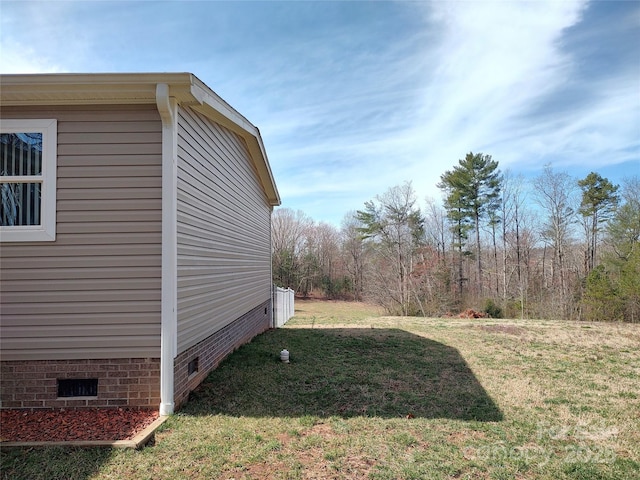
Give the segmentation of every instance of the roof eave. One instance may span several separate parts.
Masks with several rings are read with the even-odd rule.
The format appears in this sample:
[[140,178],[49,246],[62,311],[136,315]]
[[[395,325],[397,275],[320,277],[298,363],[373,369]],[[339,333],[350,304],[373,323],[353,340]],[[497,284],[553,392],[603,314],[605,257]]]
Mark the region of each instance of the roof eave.
[[185,96],[190,94],[191,74],[185,73],[176,73],[158,74],[143,73],[139,74],[36,74],[0,75],[0,106],[107,104],[155,104],[155,86],[159,83],[165,83],[173,87],[172,95],[179,101],[189,100]]
[[209,118],[234,132],[243,138],[247,145],[255,167],[271,206],[279,206],[281,202],[259,130],[192,73],[106,73],[102,74],[23,74],[0,75],[0,107],[38,105],[36,106],[106,104],[156,104],[156,86],[161,83],[169,86],[170,96],[175,98],[180,105],[193,107]]
[[194,76],[191,91],[193,97],[197,99],[198,104],[192,106],[209,118],[239,135],[245,140],[250,154],[252,158],[262,158],[262,162],[254,162],[257,173],[264,186],[270,185],[272,188],[265,188],[266,195],[271,206],[277,206],[282,203],[276,185],[259,129],[233,108],[198,79]]

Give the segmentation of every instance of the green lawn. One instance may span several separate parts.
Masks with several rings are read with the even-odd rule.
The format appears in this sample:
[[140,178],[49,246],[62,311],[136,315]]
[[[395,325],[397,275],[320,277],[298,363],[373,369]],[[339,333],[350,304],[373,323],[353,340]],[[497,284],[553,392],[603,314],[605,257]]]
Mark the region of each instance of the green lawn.
[[[192,396],[188,404],[161,427],[153,444],[140,451],[56,448],[7,450],[2,452],[2,479],[354,479],[627,479],[640,478],[640,326],[543,321],[435,319],[385,317],[374,307],[358,303],[311,301],[296,302],[296,316],[283,328],[265,333],[230,356]],[[291,352],[291,364],[280,363],[278,353],[285,347]]]

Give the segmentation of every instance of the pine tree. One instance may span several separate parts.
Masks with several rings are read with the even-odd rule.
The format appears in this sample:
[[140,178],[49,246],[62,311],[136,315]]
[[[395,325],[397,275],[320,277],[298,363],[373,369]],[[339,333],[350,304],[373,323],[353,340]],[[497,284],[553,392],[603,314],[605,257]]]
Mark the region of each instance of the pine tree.
[[468,238],[468,232],[473,228],[476,238],[476,257],[478,292],[482,295],[482,270],[480,232],[481,223],[488,214],[490,210],[495,209],[496,203],[500,195],[502,178],[498,166],[498,162],[493,160],[491,156],[480,153],[474,154],[470,152],[463,159],[459,160],[459,165],[441,175],[441,181],[437,186],[445,192],[445,205],[453,230],[459,250],[459,287],[461,292],[463,283],[461,272],[463,246]]
[[582,191],[582,198],[579,213],[583,216],[587,238],[587,248],[585,258],[585,268],[586,274],[595,267],[596,261],[596,252],[598,241],[598,235],[601,230],[604,223],[608,221],[614,212],[618,202],[617,191],[619,187],[612,184],[609,180],[594,172],[591,172],[583,179],[577,182]]

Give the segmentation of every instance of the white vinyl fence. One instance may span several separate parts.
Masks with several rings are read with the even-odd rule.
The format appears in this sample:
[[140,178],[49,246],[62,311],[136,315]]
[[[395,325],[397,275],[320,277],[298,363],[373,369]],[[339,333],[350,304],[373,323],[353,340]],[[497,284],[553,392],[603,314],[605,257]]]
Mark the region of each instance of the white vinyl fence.
[[289,288],[286,289],[274,286],[274,327],[278,328],[284,325],[294,314],[294,298],[295,294],[293,290]]

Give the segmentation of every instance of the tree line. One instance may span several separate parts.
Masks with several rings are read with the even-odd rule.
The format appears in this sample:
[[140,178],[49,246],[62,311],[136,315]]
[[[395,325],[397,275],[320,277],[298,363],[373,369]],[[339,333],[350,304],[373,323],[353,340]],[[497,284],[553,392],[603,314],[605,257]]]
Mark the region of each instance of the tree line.
[[494,317],[553,318],[640,322],[640,178],[631,176],[618,186],[594,171],[582,179],[576,179],[547,165],[540,175],[531,180],[499,169],[499,164],[490,155],[469,153],[452,169],[441,174],[438,186],[444,195],[442,203],[428,197],[421,208],[411,182],[392,187],[365,203],[362,209],[346,214],[340,227],[315,221],[302,212],[284,208],[275,210],[272,217],[273,280],[275,284],[292,288],[303,297],[315,292],[327,297],[374,301],[391,314],[441,316],[472,308]]

